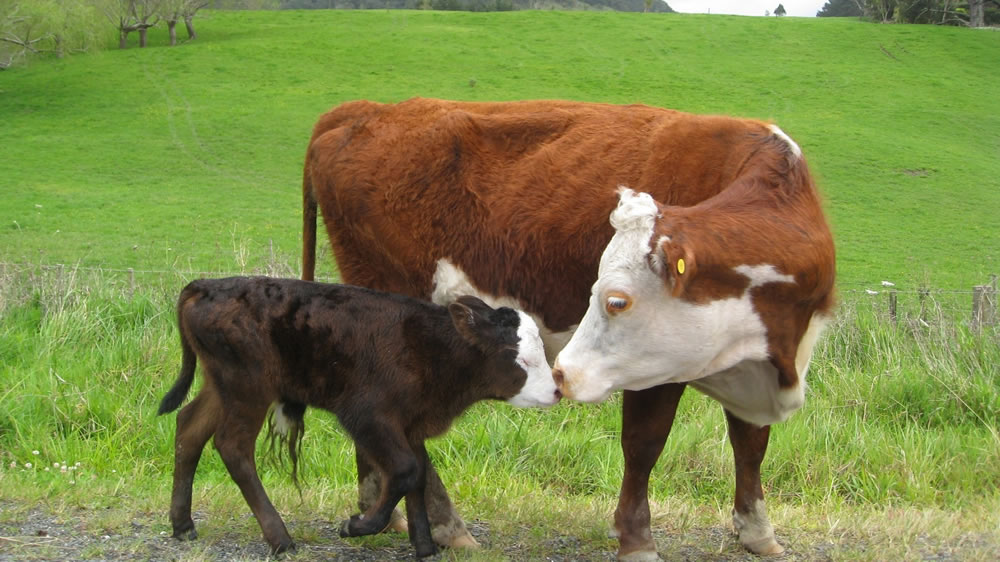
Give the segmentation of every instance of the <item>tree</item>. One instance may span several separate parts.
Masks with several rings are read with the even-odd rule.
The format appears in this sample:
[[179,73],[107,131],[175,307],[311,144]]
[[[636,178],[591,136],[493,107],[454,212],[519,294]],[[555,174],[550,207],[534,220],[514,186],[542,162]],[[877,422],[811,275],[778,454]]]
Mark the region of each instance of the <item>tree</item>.
[[161,14],[168,27],[169,40],[171,47],[177,44],[176,34],[176,25],[179,21],[183,20],[185,24],[189,41],[198,38],[193,25],[193,20],[197,12],[210,4],[210,0],[162,0]]
[[778,3],[780,4],[775,8],[774,13],[774,15],[780,17],[780,16],[784,16],[786,15],[786,11],[782,4]]
[[856,0],[829,0],[824,5],[816,14],[816,17],[859,17],[865,14]]
[[119,48],[127,48],[127,37],[130,32],[138,31],[140,35],[140,47],[145,47],[147,43],[147,30],[158,23],[161,4],[163,0],[103,0],[103,7],[105,15],[115,26],[119,33]]
[[0,70],[38,55],[51,54],[61,57],[73,52],[86,51],[96,43],[99,26],[99,17],[91,0],[0,0]]

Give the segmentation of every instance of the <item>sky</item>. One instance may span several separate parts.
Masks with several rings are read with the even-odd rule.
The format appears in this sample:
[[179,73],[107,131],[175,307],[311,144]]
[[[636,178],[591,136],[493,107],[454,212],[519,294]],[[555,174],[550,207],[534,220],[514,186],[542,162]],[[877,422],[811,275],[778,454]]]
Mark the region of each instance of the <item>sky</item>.
[[687,13],[701,13],[724,14],[764,16],[766,10],[772,14],[777,5],[782,4],[787,12],[786,16],[814,17],[826,2],[826,0],[666,0],[667,4],[676,12]]

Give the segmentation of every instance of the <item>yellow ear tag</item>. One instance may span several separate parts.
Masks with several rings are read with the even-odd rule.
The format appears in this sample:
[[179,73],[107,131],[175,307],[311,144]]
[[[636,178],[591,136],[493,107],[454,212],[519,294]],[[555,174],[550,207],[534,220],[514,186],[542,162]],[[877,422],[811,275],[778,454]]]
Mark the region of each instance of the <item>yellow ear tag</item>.
[[677,260],[677,264],[676,265],[677,269],[677,273],[680,275],[684,274],[685,270],[685,263],[683,259],[682,258]]

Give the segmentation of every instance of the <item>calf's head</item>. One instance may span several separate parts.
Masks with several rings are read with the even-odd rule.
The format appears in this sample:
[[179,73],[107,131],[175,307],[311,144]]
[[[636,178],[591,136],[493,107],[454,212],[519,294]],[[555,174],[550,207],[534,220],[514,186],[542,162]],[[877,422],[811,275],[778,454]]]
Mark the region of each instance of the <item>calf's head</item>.
[[764,210],[751,208],[742,213],[731,208],[682,208],[659,205],[650,195],[622,188],[619,204],[609,218],[616,231],[601,257],[598,278],[592,288],[589,307],[573,337],[556,359],[553,374],[564,397],[590,402],[605,400],[615,389],[639,390],[667,383],[687,382],[722,372],[744,361],[770,361],[783,388],[796,385],[807,364],[816,330],[809,330],[809,345],[798,349],[815,311],[825,312],[832,301],[832,271],[817,273],[820,265],[833,262],[832,245],[824,224],[817,227],[817,237],[802,236],[809,228],[791,219],[778,222]]
[[493,309],[478,298],[470,296],[462,296],[448,306],[452,320],[460,336],[481,352],[486,359],[480,370],[488,397],[504,400],[517,407],[542,407],[554,405],[562,396],[555,384],[543,348],[537,325],[527,314],[504,307]]

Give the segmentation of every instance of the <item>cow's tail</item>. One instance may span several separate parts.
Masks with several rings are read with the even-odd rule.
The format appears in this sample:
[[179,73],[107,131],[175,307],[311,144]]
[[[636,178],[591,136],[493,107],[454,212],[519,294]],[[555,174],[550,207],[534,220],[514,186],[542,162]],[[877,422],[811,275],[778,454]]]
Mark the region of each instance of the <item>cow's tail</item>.
[[162,399],[157,414],[161,415],[176,410],[188,394],[195,375],[197,357],[187,335],[184,323],[182,308],[190,294],[188,287],[181,294],[177,306],[178,330],[180,334],[182,355],[182,363],[180,372],[175,383]]
[[304,167],[303,184],[303,199],[302,272],[301,279],[309,281],[314,281],[316,252],[317,208],[317,202],[313,191],[310,171],[307,155],[307,161]]
[[298,479],[297,464],[301,447],[301,441],[305,431],[304,420],[305,404],[287,400],[275,404],[268,419],[268,435],[270,443],[270,451],[273,455],[281,457],[281,450],[276,447],[276,442],[284,446],[292,465],[291,477],[301,496]]

